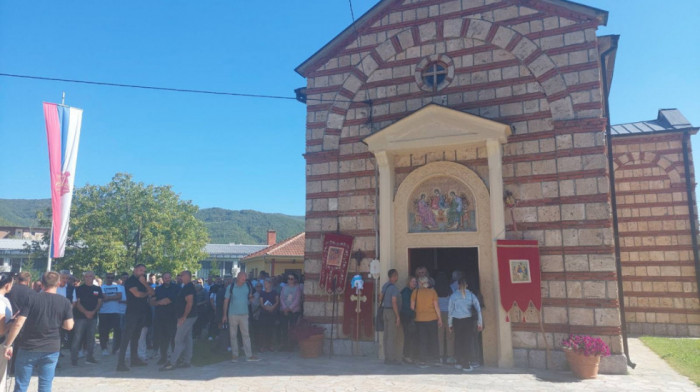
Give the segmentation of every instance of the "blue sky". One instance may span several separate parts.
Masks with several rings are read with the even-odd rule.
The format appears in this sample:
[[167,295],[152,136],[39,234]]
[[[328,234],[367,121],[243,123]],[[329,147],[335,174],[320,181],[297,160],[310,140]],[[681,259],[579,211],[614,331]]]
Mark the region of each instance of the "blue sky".
[[[85,109],[75,185],[104,184],[117,172],[131,172],[136,180],[160,185],[171,184],[174,190],[201,207],[219,207],[303,215],[305,206],[304,153],[305,106],[295,101],[275,100],[175,93],[28,80],[0,78],[0,198],[49,198],[47,151],[41,101],[59,102],[65,90],[67,104]],[[347,0],[237,1],[71,1],[57,6],[54,1],[0,1],[0,72],[62,78],[233,92],[293,96],[293,90],[306,82],[293,69],[352,22]],[[700,1],[678,0],[663,2],[647,0],[585,0],[581,3],[610,11],[608,26],[600,28],[599,34],[621,34],[611,98],[612,123],[654,119],[659,108],[679,108],[694,126],[700,126],[700,26]],[[356,18],[375,4],[376,0],[353,0]],[[700,141],[694,139],[695,162],[700,162]]]

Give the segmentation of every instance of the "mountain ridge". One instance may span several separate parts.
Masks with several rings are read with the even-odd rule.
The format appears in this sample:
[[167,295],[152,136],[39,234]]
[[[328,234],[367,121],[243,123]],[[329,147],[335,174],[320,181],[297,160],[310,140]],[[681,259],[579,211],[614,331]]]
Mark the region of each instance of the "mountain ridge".
[[[267,244],[267,230],[275,230],[278,242],[291,237],[303,231],[305,226],[304,216],[297,216],[278,213],[266,213],[248,209],[242,210],[233,210],[215,207],[200,209],[195,216],[203,222],[209,231],[210,243],[225,244],[229,243],[248,244]],[[50,199],[0,199],[0,226],[40,227],[37,212],[45,212],[50,206]]]

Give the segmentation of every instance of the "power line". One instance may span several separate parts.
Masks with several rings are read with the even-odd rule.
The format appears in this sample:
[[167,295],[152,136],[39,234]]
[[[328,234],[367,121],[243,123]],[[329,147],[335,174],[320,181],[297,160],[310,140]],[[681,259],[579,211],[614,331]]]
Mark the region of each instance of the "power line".
[[[352,0],[349,0],[349,4],[351,16],[351,18],[354,25],[355,19],[354,12],[352,2]],[[356,27],[355,30],[357,33]]]
[[[117,83],[71,79],[58,78],[41,76],[0,73],[0,76],[15,78],[48,81],[56,81],[61,82],[83,84],[114,87],[153,90],[183,93],[190,93],[216,95],[241,97],[252,98],[274,99],[285,100],[297,100],[296,97],[283,96],[260,94],[254,94],[206,90],[163,87],[131,84]],[[340,102],[337,100],[328,100],[307,98],[308,101],[325,102]]]

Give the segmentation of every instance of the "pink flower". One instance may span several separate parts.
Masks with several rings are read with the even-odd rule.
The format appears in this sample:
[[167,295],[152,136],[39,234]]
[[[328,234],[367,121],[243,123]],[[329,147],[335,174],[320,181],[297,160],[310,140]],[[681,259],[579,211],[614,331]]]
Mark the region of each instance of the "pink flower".
[[596,338],[586,335],[571,335],[566,339],[564,339],[561,343],[564,348],[589,356],[610,356],[610,350],[607,344],[600,338]]

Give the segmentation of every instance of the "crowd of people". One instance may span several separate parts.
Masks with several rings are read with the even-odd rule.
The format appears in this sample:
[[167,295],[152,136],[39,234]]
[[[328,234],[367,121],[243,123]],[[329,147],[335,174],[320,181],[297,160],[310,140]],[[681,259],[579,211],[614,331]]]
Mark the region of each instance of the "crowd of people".
[[483,330],[482,306],[478,294],[470,291],[467,278],[462,271],[453,271],[450,281],[444,272],[438,272],[433,279],[425,267],[418,267],[414,276],[409,277],[406,286],[401,290],[396,286],[399,276],[397,270],[393,269],[388,272],[389,280],[382,286],[379,303],[382,308],[384,331],[383,341],[386,364],[416,363],[421,369],[434,364],[449,364],[468,373],[480,365],[479,333]]
[[[5,387],[8,364],[14,361],[15,391],[27,391],[32,372],[38,373],[40,391],[50,391],[61,348],[69,348],[71,366],[80,366],[80,359],[89,364],[97,363],[94,334],[99,333],[99,349],[102,355],[118,355],[117,371],[126,372],[135,366],[146,366],[149,360],[157,358],[160,371],[191,367],[194,340],[210,341],[209,349],[227,350],[235,363],[241,355],[248,361],[259,361],[256,353],[280,350],[294,350],[294,342],[289,333],[301,317],[303,308],[303,282],[294,274],[272,277],[263,271],[256,277],[248,277],[245,272],[223,277],[195,278],[191,272],[148,274],[144,265],[138,264],[131,273],[106,273],[103,280],[92,271],[83,271],[78,281],[68,271],[46,272],[34,285],[29,272],[0,274],[0,338],[3,354],[0,359],[0,391]],[[419,267],[401,291],[397,286],[398,271],[391,269],[379,297],[385,329],[383,339],[386,364],[414,363],[423,368],[433,363],[452,364],[459,369],[470,371],[479,364],[479,332],[483,329],[482,304],[477,293],[471,292],[463,272],[455,271],[451,280],[442,272],[432,278],[425,267]]]
[[39,375],[39,391],[50,391],[61,348],[70,349],[71,366],[80,366],[81,357],[87,365],[97,363],[94,335],[99,334],[99,349],[102,355],[118,355],[117,371],[125,372],[136,366],[146,366],[149,360],[157,358],[160,371],[191,367],[194,340],[201,339],[204,347],[229,351],[233,362],[239,359],[241,345],[246,361],[259,361],[256,352],[294,349],[288,332],[302,314],[303,284],[294,273],[273,277],[263,271],[257,277],[249,278],[245,272],[223,277],[195,278],[191,272],[147,274],[145,265],[139,264],[129,273],[106,273],[103,280],[92,271],[83,271],[79,281],[67,271],[45,273],[38,281],[33,283],[29,271],[18,274],[3,273],[0,277],[0,304],[4,309],[0,314],[0,338],[4,354],[0,360],[0,390],[5,387],[8,361],[14,361],[15,391],[26,391],[33,371]]

